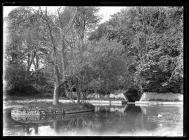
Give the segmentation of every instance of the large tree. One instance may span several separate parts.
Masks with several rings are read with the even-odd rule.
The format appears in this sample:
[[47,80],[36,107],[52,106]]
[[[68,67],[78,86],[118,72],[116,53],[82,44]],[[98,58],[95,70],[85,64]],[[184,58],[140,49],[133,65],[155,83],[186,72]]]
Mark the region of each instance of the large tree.
[[[120,43],[126,48],[122,52],[127,55],[127,59],[131,59],[128,69],[132,72],[134,83],[142,92],[143,90],[148,91],[164,92],[169,91],[176,92],[180,92],[180,87],[182,87],[183,69],[183,64],[182,60],[183,52],[183,48],[182,44],[183,38],[183,7],[130,7],[130,8],[117,13],[108,21],[99,26],[97,30],[90,35],[89,40],[94,41],[98,41],[104,37],[110,40],[115,40]],[[179,70],[181,74],[177,74]]]
[[[7,67],[6,77],[5,77],[8,83],[14,83],[14,82],[18,83],[22,81],[24,85],[29,84],[29,81],[31,82],[30,85],[32,85],[33,81],[37,81],[36,76],[35,80],[31,80],[35,77],[32,74],[31,69],[33,64],[33,67],[36,72],[40,69],[39,65],[40,61],[44,61],[44,57],[47,52],[44,48],[42,35],[40,33],[42,25],[41,19],[40,21],[38,15],[38,14],[32,11],[33,10],[29,7],[20,7],[10,12],[7,18],[8,30],[8,38],[9,38],[5,45],[6,45],[5,52],[6,52],[5,59]],[[15,70],[18,68],[22,68],[22,74],[17,74],[18,71]],[[17,78],[13,78],[15,76],[13,75],[23,77],[24,80],[19,79],[15,81]],[[11,80],[10,78],[16,79],[15,80]],[[19,85],[22,86],[21,82]],[[27,82],[25,80],[30,80]],[[12,77],[9,75],[12,74]],[[18,84],[14,86],[18,86]]]

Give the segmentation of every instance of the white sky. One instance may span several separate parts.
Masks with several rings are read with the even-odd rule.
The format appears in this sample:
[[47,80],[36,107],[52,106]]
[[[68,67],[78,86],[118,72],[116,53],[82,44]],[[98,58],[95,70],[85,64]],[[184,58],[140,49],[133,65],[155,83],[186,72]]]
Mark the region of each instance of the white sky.
[[[117,12],[118,12],[122,9],[126,8],[127,7],[113,6],[99,6],[100,10],[99,11],[99,15],[103,16],[102,17],[102,19],[100,23],[101,23],[108,20],[110,17],[110,15],[112,15]],[[9,13],[9,12],[18,7],[19,6],[3,6],[3,17],[7,17]],[[48,11],[53,12],[55,12],[57,8],[57,6],[47,6],[48,10]]]

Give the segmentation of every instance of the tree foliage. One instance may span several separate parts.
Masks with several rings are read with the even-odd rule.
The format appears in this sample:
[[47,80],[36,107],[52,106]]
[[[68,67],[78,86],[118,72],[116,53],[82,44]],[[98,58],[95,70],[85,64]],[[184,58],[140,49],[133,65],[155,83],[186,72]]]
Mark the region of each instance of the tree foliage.
[[[183,72],[183,11],[183,7],[133,7],[115,14],[107,23],[101,25],[97,30],[93,32],[89,38],[89,40],[97,41],[104,37],[109,40],[115,40],[120,43],[125,47],[124,53],[127,54],[127,59],[131,57],[130,65],[128,68],[133,74],[134,85],[138,85],[140,90],[159,92],[180,92],[182,86]],[[176,71],[180,71],[180,74],[176,72]]]
[[143,91],[158,92],[182,92],[183,82],[183,7],[131,7],[112,15],[110,19],[102,24],[98,24],[101,18],[97,15],[98,7],[58,7],[56,14],[49,14],[47,9],[34,9],[31,7],[20,7],[10,12],[8,16],[8,33],[9,40],[6,44],[5,52],[6,52],[5,58],[6,66],[5,80],[7,81],[7,89],[13,89],[13,87],[21,87],[27,85],[35,87],[39,92],[50,92],[44,89],[51,89],[51,92],[61,92],[63,96],[71,96],[71,92],[75,91],[78,100],[88,94],[95,92],[103,94],[108,94],[119,89],[127,90],[138,89],[142,93]]

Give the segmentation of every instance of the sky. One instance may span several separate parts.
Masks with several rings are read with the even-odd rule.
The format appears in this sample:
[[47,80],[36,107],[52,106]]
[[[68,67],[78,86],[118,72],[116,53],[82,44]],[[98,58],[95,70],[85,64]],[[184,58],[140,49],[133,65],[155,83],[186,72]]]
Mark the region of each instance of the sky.
[[[114,13],[121,11],[119,10],[123,9],[127,7],[115,6],[99,6],[100,9],[98,14],[102,16],[102,19],[100,23],[102,23],[106,21],[110,18],[111,15],[116,14]],[[3,6],[3,17],[7,17],[9,13],[9,12],[18,7],[19,6]],[[57,7],[55,6],[48,6],[48,11],[53,12],[55,12]]]

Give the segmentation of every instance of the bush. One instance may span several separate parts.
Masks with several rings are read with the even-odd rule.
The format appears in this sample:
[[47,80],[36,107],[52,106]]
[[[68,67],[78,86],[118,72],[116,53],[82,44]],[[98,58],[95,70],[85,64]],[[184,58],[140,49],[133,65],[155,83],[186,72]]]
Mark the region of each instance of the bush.
[[134,102],[139,100],[141,96],[141,95],[138,89],[134,87],[130,87],[124,94],[124,95],[128,100],[130,102]]
[[40,92],[36,90],[33,86],[28,85],[28,86],[19,87],[15,87],[7,91],[7,95],[14,96],[23,96],[27,97],[32,96],[40,95]]

